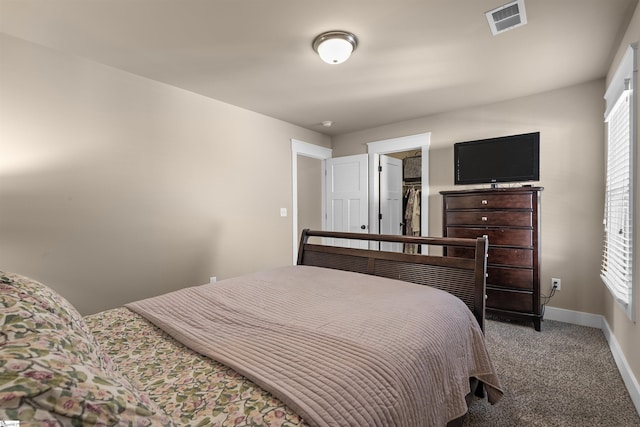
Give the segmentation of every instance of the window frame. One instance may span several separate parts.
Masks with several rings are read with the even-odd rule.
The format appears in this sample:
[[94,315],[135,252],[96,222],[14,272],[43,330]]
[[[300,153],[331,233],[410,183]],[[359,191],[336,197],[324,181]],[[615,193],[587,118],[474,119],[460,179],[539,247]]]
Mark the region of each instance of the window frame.
[[[601,274],[601,278],[617,302],[629,318],[635,322],[638,290],[638,243],[638,215],[636,199],[637,189],[635,185],[638,181],[637,148],[637,43],[633,43],[628,48],[605,93],[606,109],[605,115],[606,133],[606,150],[604,232],[604,242]],[[628,128],[623,130],[628,133],[628,138],[621,143],[628,144],[621,150],[629,150],[627,163],[615,163],[610,151],[614,145],[609,142],[615,138],[614,133],[620,129],[609,122],[627,119],[623,114],[628,114]],[[628,167],[629,179],[624,188],[622,207],[612,206],[611,200],[621,200],[611,195],[615,190],[613,175]],[[609,230],[616,223],[610,220],[614,215],[627,215],[621,224],[615,227],[617,231]],[[628,254],[626,254],[626,245],[619,240],[628,240]],[[620,108],[625,108],[624,102],[628,103],[628,109],[620,112]],[[616,234],[622,235],[623,239],[618,239]],[[622,257],[619,253],[625,253]]]

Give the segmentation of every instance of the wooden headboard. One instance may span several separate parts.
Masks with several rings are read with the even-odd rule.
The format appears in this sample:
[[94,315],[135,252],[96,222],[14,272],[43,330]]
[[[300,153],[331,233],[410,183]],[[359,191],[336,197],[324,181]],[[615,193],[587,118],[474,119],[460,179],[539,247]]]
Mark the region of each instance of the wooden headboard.
[[[475,239],[449,238],[437,238],[317,231],[304,229],[301,236],[297,264],[330,268],[367,274],[396,279],[437,288],[448,292],[460,298],[470,309],[484,332],[485,300],[485,290],[487,266],[486,259],[488,240],[483,237]],[[447,256],[436,256],[347,247],[344,243],[357,241],[414,244],[445,247],[460,247],[474,249],[474,258],[458,258]],[[324,238],[322,243],[308,243],[311,237]],[[335,239],[340,239],[341,246],[334,245]]]

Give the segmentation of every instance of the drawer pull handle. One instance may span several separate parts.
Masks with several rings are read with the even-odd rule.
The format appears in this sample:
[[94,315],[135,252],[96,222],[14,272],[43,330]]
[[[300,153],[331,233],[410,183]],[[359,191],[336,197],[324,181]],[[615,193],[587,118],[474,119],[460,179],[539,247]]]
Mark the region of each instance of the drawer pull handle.
[[481,204],[486,205],[488,204],[488,201],[487,200],[483,200],[482,199]]
[[483,216],[482,218],[481,216],[481,220],[486,222],[488,219],[486,216]]

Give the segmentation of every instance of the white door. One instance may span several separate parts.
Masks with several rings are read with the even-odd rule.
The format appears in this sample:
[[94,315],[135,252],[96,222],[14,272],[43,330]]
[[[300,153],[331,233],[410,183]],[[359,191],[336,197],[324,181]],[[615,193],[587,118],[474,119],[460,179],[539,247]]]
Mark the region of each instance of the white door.
[[[380,176],[379,180],[380,184],[380,234],[401,235],[403,218],[402,213],[402,160],[385,155],[380,155]],[[402,244],[398,243],[383,242],[381,245],[381,250],[398,252],[402,252]]]
[[[326,164],[326,224],[327,230],[332,231],[359,233],[368,233],[369,226],[368,221],[369,214],[368,207],[368,155],[364,154],[327,159]],[[337,241],[333,243],[342,246],[360,247],[365,249],[369,246],[366,241],[357,241],[351,242]]]

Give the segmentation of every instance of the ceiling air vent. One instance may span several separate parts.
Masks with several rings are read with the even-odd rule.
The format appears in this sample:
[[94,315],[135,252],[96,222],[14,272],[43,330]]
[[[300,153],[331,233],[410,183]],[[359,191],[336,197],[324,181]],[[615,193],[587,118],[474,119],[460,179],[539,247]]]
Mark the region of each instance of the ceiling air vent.
[[501,33],[523,25],[527,23],[526,14],[524,4],[524,0],[516,0],[485,13],[493,35]]

